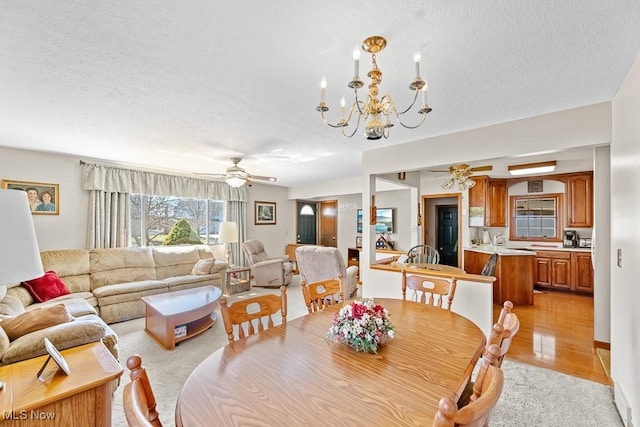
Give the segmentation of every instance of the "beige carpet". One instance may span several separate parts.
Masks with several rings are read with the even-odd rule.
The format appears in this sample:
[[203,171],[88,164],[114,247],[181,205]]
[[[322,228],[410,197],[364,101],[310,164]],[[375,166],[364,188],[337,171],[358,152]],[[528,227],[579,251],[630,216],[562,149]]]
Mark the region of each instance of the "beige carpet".
[[[601,426],[614,427],[623,425],[614,407],[611,389],[604,385],[525,364],[512,362],[507,359],[503,364],[505,383],[502,396],[492,415],[490,426],[528,427]],[[111,325],[119,337],[121,360],[123,365],[130,354],[139,353],[146,367],[156,396],[158,411],[164,426],[173,426],[175,405],[182,385],[195,367],[210,354],[227,343],[221,320],[206,332],[182,343],[173,351],[162,350],[144,331],[144,318]],[[289,320],[306,314],[299,283],[298,275],[288,287]],[[113,415],[113,426],[126,426],[122,405],[122,387],[129,379],[126,365],[121,384],[114,394]],[[250,293],[259,294],[279,291],[254,288]],[[339,420],[325,420],[318,425],[340,425]],[[244,297],[249,293],[233,295],[231,300]],[[287,426],[286,420],[283,420],[282,426]],[[322,421],[322,413],[317,418]]]

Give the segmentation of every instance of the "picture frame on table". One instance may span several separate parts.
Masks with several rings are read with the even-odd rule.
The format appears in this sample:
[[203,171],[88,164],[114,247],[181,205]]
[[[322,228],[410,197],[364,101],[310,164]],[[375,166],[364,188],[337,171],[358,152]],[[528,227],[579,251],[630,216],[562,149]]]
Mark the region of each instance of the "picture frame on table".
[[255,225],[276,225],[276,202],[255,201]]
[[59,215],[60,204],[59,193],[59,184],[24,181],[6,180],[2,179],[2,188],[26,191],[32,215]]

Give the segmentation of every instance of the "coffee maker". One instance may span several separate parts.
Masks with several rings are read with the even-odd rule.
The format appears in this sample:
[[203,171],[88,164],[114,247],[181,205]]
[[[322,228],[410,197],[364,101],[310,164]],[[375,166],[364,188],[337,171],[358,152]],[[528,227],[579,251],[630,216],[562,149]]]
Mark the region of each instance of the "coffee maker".
[[578,236],[575,230],[564,230],[564,235],[563,246],[566,248],[573,247],[577,247],[578,245]]

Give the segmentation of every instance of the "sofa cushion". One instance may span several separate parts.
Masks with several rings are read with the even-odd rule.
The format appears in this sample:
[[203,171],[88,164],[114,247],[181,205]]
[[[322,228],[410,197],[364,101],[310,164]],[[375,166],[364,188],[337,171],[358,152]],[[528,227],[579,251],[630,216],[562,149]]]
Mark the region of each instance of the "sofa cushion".
[[[77,318],[88,315],[96,315],[98,314],[95,308],[84,298],[80,297],[82,294],[74,294],[48,301],[42,304],[37,305],[41,307],[47,307],[56,304],[64,304],[64,305],[71,316]],[[31,306],[26,308],[28,311],[39,307],[36,306]]]
[[214,266],[215,262],[215,258],[209,258],[207,259],[202,259],[196,262],[191,272],[192,275],[205,275],[210,274],[210,269]]
[[70,290],[66,286],[64,282],[60,279],[56,272],[52,271],[47,271],[42,277],[23,282],[22,284],[29,292],[37,302],[44,302],[52,298],[64,295],[70,294]]
[[94,249],[90,251],[91,267],[90,265],[92,291],[101,286],[110,285],[128,282],[156,280],[156,271],[151,248],[108,248],[106,249]]
[[27,311],[13,318],[4,319],[0,322],[0,326],[4,330],[10,341],[13,341],[20,337],[35,331],[75,320],[69,313],[64,304],[57,304],[45,307],[41,307]]
[[195,264],[201,259],[200,254],[196,246],[191,245],[187,246],[173,246],[153,248],[153,255],[155,263],[157,278],[164,279],[169,277],[186,275],[190,274]]
[[44,339],[46,336],[58,350],[62,350],[101,340],[105,333],[104,323],[100,319],[93,321],[76,319],[76,321],[64,323],[47,328],[35,331],[31,333],[20,337],[11,343],[2,356],[2,362],[6,364],[14,363],[19,361],[33,358],[47,354],[44,344]]
[[86,292],[91,290],[90,285],[90,258],[88,250],[72,249],[46,251],[40,253],[44,271],[56,271],[58,275],[70,290],[72,292]]
[[148,280],[144,281],[134,281],[103,286],[94,290],[93,294],[100,300],[106,297],[137,293],[152,290],[163,290],[166,292],[167,285],[163,281],[157,280]]
[[7,294],[0,302],[0,318],[14,317],[25,312],[24,306],[22,302],[18,296],[10,294]]
[[[217,274],[215,275],[189,275],[172,277],[164,279],[163,281],[168,287],[169,292],[177,290],[186,289],[192,287],[206,286],[208,285],[221,286],[222,284],[221,276]],[[185,285],[190,285],[193,284],[196,286],[182,286]]]

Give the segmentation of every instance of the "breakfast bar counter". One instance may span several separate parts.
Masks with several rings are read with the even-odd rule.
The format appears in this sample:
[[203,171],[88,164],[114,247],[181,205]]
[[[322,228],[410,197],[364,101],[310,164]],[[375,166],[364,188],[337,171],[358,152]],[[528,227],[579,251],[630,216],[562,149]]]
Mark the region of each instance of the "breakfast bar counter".
[[503,305],[504,301],[510,300],[514,305],[533,305],[534,277],[534,263],[536,252],[531,250],[521,249],[514,249],[497,246],[484,245],[479,247],[464,248],[464,267],[467,272],[479,274],[490,256],[495,253],[498,257],[494,274],[496,279],[493,283],[493,304]]

